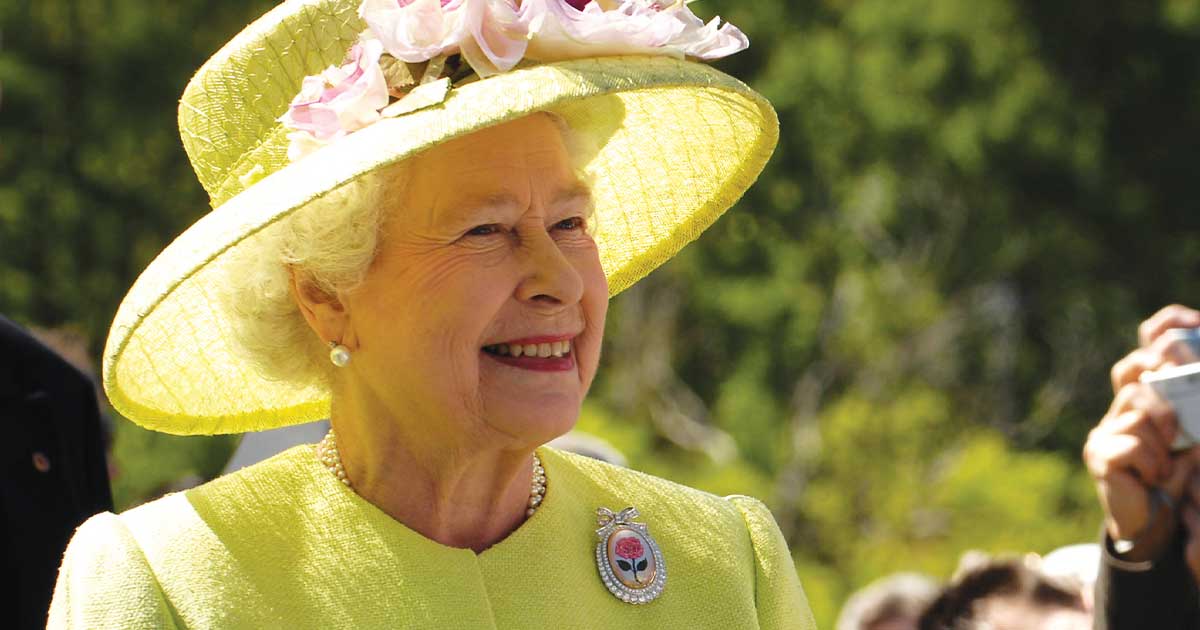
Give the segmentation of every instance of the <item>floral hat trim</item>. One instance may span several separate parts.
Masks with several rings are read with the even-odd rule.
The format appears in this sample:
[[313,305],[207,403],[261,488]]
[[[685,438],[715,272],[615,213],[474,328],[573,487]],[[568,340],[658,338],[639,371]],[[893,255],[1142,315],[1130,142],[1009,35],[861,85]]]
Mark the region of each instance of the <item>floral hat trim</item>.
[[748,39],[738,28],[715,17],[706,24],[690,11],[685,0],[666,2],[642,0],[363,0],[357,13],[368,25],[340,65],[303,79],[301,90],[279,121],[289,130],[288,160],[297,161],[320,148],[385,118],[399,116],[443,102],[451,87],[511,70],[523,61],[544,62],[617,55],[643,54],[710,60],[724,57],[748,48]]

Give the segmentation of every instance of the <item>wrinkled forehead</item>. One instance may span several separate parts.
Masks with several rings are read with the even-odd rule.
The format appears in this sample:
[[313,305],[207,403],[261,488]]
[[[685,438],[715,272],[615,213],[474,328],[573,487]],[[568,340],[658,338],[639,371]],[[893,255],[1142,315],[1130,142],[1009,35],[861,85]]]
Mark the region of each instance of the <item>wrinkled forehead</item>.
[[493,220],[535,207],[543,209],[548,213],[589,210],[591,202],[589,187],[574,167],[562,127],[548,115],[537,114],[466,135],[429,150],[412,159],[405,188],[406,205],[410,211],[426,214],[425,222],[438,223],[489,218]]

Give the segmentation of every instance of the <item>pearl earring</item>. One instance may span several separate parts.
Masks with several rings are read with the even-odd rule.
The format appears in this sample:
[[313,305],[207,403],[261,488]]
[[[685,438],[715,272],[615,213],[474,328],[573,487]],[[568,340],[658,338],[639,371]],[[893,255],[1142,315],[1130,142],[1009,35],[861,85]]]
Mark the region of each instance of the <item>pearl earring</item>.
[[329,356],[331,362],[338,367],[344,367],[350,362],[351,356],[349,349],[343,345],[335,341],[330,341],[329,345],[331,349]]

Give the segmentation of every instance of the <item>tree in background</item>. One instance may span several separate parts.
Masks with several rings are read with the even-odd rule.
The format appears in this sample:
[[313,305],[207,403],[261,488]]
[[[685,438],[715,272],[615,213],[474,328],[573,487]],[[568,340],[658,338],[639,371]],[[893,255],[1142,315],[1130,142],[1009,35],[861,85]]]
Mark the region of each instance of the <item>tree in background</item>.
[[[1190,191],[1200,119],[1200,0],[1022,3],[1011,0],[703,0],[697,12],[722,15],[751,35],[751,49],[720,64],[767,95],[781,113],[781,145],[761,179],[741,203],[682,255],[613,302],[602,373],[580,423],[625,449],[633,466],[718,492],[754,494],[768,500],[790,541],[821,625],[828,627],[847,592],[888,571],[911,568],[945,576],[965,549],[1040,551],[1094,537],[1100,517],[1077,457],[1085,434],[1108,404],[1107,366],[1132,346],[1135,323],[1167,301],[1196,301],[1200,217]],[[46,0],[0,6],[0,82],[0,308],[16,318],[48,325],[71,324],[89,333],[97,351],[119,299],[151,257],[204,211],[206,202],[175,137],[174,104],[191,72],[270,2],[87,3]],[[116,496],[128,506],[174,474],[218,470],[229,440],[174,439],[141,432],[124,422],[117,439],[127,476]]]

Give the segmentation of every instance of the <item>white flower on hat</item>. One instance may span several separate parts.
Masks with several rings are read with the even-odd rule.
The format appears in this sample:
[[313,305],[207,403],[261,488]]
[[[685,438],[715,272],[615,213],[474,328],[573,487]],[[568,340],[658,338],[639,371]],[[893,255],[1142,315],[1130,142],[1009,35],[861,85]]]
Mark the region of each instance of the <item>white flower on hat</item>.
[[418,63],[441,56],[461,53],[480,76],[487,76],[511,69],[524,56],[528,40],[526,24],[516,0],[364,0],[358,13],[369,26],[369,32],[383,43],[386,52],[399,60],[410,63]]
[[460,45],[461,54],[481,78],[512,69],[525,56],[529,40],[527,13],[512,0],[466,0],[466,25],[470,36],[463,39]]
[[533,59],[548,61],[587,57],[630,54],[668,55],[679,58],[687,56],[702,59],[714,59],[732,54],[748,47],[748,39],[740,30],[728,23],[721,25],[719,16],[706,24],[691,11],[684,0],[665,2],[646,0],[595,0],[586,3],[566,0],[524,0],[521,9],[530,22],[531,40],[527,56]]
[[364,0],[359,9],[359,16],[367,23],[370,32],[381,41],[387,53],[400,60],[412,63],[419,63],[437,56],[456,53],[465,33],[464,6],[469,0]]
[[301,91],[293,100],[288,110],[279,120],[294,131],[290,134],[289,159],[294,161],[347,134],[372,124],[380,118],[379,110],[388,105],[389,99],[387,83],[378,63],[384,46],[377,40],[366,40],[356,44],[350,49],[347,62],[341,66],[331,66],[320,74],[307,77],[303,80]]
[[706,23],[684,6],[681,11],[676,11],[675,16],[686,24],[684,32],[680,38],[680,43],[684,55],[704,60],[712,60],[722,58],[747,49],[749,45],[748,37],[737,27],[727,22],[722,24],[718,15]]

